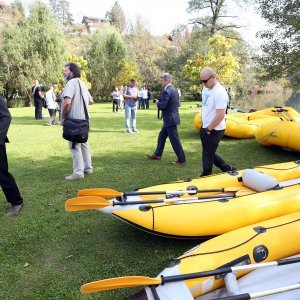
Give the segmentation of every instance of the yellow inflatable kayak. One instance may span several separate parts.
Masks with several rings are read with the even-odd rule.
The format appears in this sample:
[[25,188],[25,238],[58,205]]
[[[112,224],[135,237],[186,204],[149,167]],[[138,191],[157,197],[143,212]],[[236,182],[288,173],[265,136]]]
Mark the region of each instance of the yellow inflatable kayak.
[[279,146],[283,148],[295,151],[300,151],[300,122],[293,122],[274,120],[269,120],[265,122],[256,130],[255,135],[256,140],[261,144],[266,146],[270,146],[274,145]]
[[[270,176],[281,183],[292,180],[286,184],[281,184],[284,188],[276,188],[276,183],[270,186],[266,191],[258,192],[252,189],[245,185],[244,175],[246,171],[242,171],[199,178],[186,182],[181,182],[151,187],[134,192],[129,195],[108,201],[104,199],[104,205],[97,206],[97,202],[92,202],[90,208],[99,210],[147,232],[158,235],[176,238],[195,238],[218,235],[240,227],[300,210],[300,187],[299,183],[300,173],[299,161],[259,167],[249,171],[256,172],[260,176]],[[85,195],[93,195],[93,190],[87,190],[86,193],[79,193],[79,197],[67,201],[66,208],[68,201],[75,201],[75,205],[81,208],[86,200]],[[96,189],[94,195],[99,197],[102,192]],[[147,192],[151,195],[138,195]],[[259,180],[254,184],[261,184]],[[254,176],[250,174],[250,179]]]
[[[108,279],[94,282],[83,286],[81,291],[84,293],[103,291],[110,289],[149,285],[158,285],[155,287],[147,288],[128,299],[142,300],[145,299],[151,300],[156,299],[166,300],[175,299],[193,299],[218,288],[224,285],[224,277],[226,273],[217,273],[219,269],[229,269],[239,265],[240,267],[236,274],[238,278],[247,273],[245,264],[265,263],[277,260],[300,253],[300,212],[299,212],[244,227],[209,240],[199,245],[175,259],[172,259],[170,265],[155,278],[140,276],[132,276]],[[205,271],[205,274],[198,274]],[[213,270],[207,274],[208,270]]]
[[[300,120],[300,116],[297,111],[290,107],[274,107],[250,113],[240,113],[236,114],[226,115],[226,124],[225,135],[230,137],[239,138],[253,138],[258,127],[266,121],[270,120],[295,121]],[[202,125],[201,111],[195,115],[194,120],[194,126],[197,132],[199,132]]]

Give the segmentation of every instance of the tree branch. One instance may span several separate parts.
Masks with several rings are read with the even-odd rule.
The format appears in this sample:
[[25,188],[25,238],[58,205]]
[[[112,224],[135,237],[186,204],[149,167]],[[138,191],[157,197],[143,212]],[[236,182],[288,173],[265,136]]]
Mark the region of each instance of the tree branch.
[[217,31],[222,30],[226,28],[241,28],[245,26],[233,25],[227,25],[225,26],[219,27],[218,26]]

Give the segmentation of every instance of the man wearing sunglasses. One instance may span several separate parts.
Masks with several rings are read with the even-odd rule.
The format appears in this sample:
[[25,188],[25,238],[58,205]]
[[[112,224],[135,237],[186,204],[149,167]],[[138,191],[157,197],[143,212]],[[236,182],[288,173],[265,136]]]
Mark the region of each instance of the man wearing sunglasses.
[[218,81],[216,77],[215,72],[212,68],[205,67],[200,74],[200,80],[203,85],[202,96],[202,127],[200,131],[200,136],[202,144],[202,156],[203,170],[201,176],[206,176],[211,175],[212,172],[213,164],[219,168],[224,172],[236,170],[236,167],[228,165],[221,157],[216,154],[216,151],[220,141],[224,135],[226,125],[225,122],[225,114],[228,101],[228,95],[225,89]]

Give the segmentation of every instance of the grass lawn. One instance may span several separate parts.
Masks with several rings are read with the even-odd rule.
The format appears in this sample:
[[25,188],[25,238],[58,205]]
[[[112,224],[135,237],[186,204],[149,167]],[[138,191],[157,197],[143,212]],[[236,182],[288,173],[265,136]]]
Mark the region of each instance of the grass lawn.
[[[76,195],[77,191],[84,188],[109,187],[123,191],[200,176],[201,170],[201,158],[200,141],[193,127],[193,117],[197,110],[194,103],[184,103],[180,110],[182,123],[179,127],[180,135],[188,163],[184,166],[175,166],[170,163],[176,158],[168,141],[162,161],[152,161],[145,159],[145,154],[154,152],[161,123],[157,118],[157,110],[153,107],[149,110],[138,111],[138,134],[124,134],[124,114],[112,113],[110,104],[97,104],[91,107],[91,125],[90,142],[95,173],[78,182],[66,182],[63,177],[72,174],[72,162],[66,141],[61,138],[61,126],[46,126],[46,119],[34,121],[34,108],[25,108],[11,109],[13,120],[9,133],[10,142],[7,146],[10,168],[18,184],[25,201],[25,209],[16,218],[5,218],[4,213],[8,206],[2,193],[0,205],[1,216],[0,221],[0,299],[123,299],[135,290],[119,290],[82,297],[79,292],[81,284],[95,280],[119,276],[136,275],[156,276],[162,269],[168,265],[169,259],[177,256],[200,242],[196,241],[173,240],[149,235],[96,211],[88,211],[68,213],[63,210],[65,200]],[[219,147],[219,152],[229,163],[241,168],[252,167],[260,165],[298,160],[300,155],[277,148],[264,148],[254,140],[223,139]]]

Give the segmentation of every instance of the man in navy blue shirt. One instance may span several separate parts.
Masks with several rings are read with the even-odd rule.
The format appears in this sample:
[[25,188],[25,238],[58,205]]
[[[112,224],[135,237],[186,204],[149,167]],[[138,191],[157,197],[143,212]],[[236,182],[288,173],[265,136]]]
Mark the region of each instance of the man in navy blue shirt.
[[163,153],[164,148],[166,140],[168,136],[174,151],[177,156],[177,160],[171,163],[180,165],[186,163],[185,154],[180,141],[178,133],[177,127],[180,123],[179,112],[178,113],[179,101],[179,95],[177,90],[171,85],[172,77],[169,73],[166,73],[161,76],[162,84],[164,89],[160,97],[156,102],[158,109],[162,110],[163,114],[163,126],[160,132],[158,139],[157,147],[153,155],[148,154],[147,157],[154,160],[160,160]]

